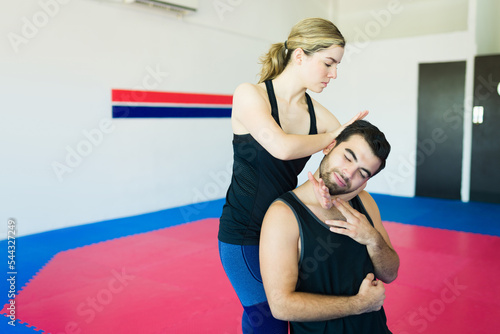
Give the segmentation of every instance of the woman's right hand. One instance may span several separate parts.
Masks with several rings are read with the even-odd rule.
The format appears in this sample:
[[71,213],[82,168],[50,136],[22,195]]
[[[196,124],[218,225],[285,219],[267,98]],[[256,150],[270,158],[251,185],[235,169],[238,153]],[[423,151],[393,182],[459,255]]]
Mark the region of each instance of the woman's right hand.
[[331,132],[334,136],[335,139],[345,128],[353,123],[358,120],[360,120],[364,118],[368,115],[369,111],[367,110],[365,110],[360,112],[356,115],[349,121],[341,126],[335,130]]

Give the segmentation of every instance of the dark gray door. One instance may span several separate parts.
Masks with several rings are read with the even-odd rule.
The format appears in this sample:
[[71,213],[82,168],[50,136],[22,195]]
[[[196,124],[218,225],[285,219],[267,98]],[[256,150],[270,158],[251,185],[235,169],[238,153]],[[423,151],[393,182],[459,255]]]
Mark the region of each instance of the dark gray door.
[[493,55],[491,56],[479,56],[475,58],[474,89],[474,102],[473,119],[474,121],[472,134],[471,173],[470,200],[500,203],[500,90],[499,86],[500,78],[500,55]]
[[461,199],[462,160],[463,134],[463,111],[465,92],[465,76],[466,62],[448,62],[445,63],[419,64],[418,104],[417,143],[416,168],[416,196],[421,196],[451,199]]

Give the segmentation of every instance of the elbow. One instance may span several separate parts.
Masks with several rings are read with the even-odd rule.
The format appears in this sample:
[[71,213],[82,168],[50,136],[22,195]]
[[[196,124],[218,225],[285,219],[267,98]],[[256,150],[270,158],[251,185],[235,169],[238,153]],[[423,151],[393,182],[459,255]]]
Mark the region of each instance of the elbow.
[[396,253],[396,259],[394,267],[393,274],[392,274],[390,282],[387,283],[389,283],[393,282],[398,276],[399,269],[400,265],[400,260],[398,255]]
[[273,317],[276,319],[284,321],[288,321],[288,320],[284,311],[282,307],[279,305],[270,301],[268,301],[270,310]]
[[284,301],[280,302],[278,298],[278,300],[271,298],[268,301],[269,306],[272,316],[276,319],[284,321],[289,321],[294,320],[290,318],[290,316],[287,311],[286,304]]
[[396,280],[397,276],[398,278],[399,264],[400,266],[399,258],[398,258],[396,263],[394,263],[394,267],[393,269],[386,272],[383,278],[380,279],[385,283],[391,283]]
[[288,150],[284,148],[277,147],[272,150],[273,151],[268,151],[274,158],[285,161],[294,159],[293,152],[289,151]]
[[389,275],[386,275],[388,276],[383,278],[385,279],[381,279],[384,283],[388,284],[391,283],[396,280],[396,279],[398,275],[397,269],[393,274]]
[[285,312],[284,312],[278,308],[276,308],[270,307],[271,313],[273,317],[274,318],[278,320],[285,321],[289,321],[290,319],[286,316]]
[[268,152],[270,154],[275,158],[281,160],[291,160],[297,158],[296,150],[290,142],[286,140],[286,137],[275,137],[272,139],[268,139],[267,141],[263,141],[261,144]]

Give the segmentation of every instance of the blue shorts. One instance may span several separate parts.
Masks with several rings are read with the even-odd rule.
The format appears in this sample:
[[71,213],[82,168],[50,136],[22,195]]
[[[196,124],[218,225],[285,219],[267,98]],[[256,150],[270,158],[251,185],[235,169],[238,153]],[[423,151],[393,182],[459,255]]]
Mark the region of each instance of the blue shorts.
[[244,309],[242,320],[242,329],[244,334],[284,334],[288,333],[288,322],[275,319],[272,315],[268,304],[264,289],[260,272],[259,257],[259,246],[248,246],[228,244],[219,241],[219,253],[222,265]]

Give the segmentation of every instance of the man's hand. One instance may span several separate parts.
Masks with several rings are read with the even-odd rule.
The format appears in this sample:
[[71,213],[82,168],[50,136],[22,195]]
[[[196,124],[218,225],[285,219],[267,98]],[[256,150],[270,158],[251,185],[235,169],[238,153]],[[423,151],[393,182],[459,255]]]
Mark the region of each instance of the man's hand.
[[378,209],[375,203],[369,194],[365,192],[360,195],[364,205],[373,222],[373,226],[371,225],[366,216],[354,209],[347,203],[340,199],[336,198],[333,203],[340,213],[344,215],[346,221],[340,220],[326,220],[325,223],[330,226],[332,232],[348,236],[352,239],[361,244],[366,245],[368,253],[374,266],[374,272],[377,278],[387,283],[394,281],[397,276],[399,265],[399,258],[392,246],[390,242],[389,237],[382,223]]
[[359,299],[360,307],[360,313],[366,313],[380,310],[383,305],[385,298],[385,289],[384,284],[380,281],[374,279],[374,273],[369,273],[362,282],[357,295],[355,296]]
[[330,226],[332,232],[348,236],[357,242],[364,245],[372,245],[376,244],[380,237],[381,237],[377,230],[372,226],[364,214],[362,214],[353,208],[348,203],[341,199],[337,198],[332,201],[335,206],[346,219],[348,221],[336,220],[326,220],[325,223]]

